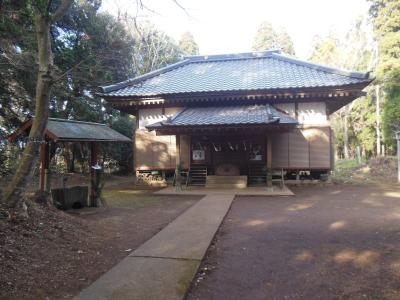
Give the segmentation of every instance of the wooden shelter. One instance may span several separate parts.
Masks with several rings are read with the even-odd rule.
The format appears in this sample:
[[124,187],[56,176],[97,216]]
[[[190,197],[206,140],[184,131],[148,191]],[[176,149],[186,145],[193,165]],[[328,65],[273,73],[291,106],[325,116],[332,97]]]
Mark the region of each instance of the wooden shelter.
[[[94,166],[97,165],[97,144],[107,142],[132,142],[129,138],[112,129],[105,124],[78,121],[54,118],[49,118],[46,129],[44,141],[36,141],[40,143],[40,189],[49,191],[50,189],[49,171],[50,155],[49,147],[50,143],[70,142],[81,143],[87,143],[90,148],[90,166]],[[33,118],[30,118],[23,123],[19,129],[8,137],[9,142],[15,141],[22,136],[28,136],[33,122]],[[91,206],[93,204],[95,196],[93,186],[90,193]],[[91,167],[91,181],[92,183],[95,170]]]
[[158,170],[162,171],[184,169],[189,172],[192,184],[207,185],[234,182],[230,176],[236,176],[237,182],[244,181],[250,185],[261,182],[271,184],[271,176],[275,170],[282,170],[287,174],[305,171],[317,177],[333,169],[333,135],[329,123],[329,115],[364,94],[363,90],[372,80],[367,73],[345,71],[300,60],[275,51],[264,52],[188,57],[180,62],[123,82],[103,87],[100,95],[115,108],[135,116],[138,123],[134,140],[135,148],[135,167],[138,173]]

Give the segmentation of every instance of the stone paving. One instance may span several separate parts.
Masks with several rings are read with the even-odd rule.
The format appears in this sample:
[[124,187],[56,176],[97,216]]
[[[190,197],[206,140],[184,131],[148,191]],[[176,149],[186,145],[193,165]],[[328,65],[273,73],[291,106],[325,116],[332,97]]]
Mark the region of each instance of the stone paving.
[[199,194],[205,196],[149,240],[143,244],[109,271],[74,298],[75,300],[134,299],[183,299],[187,292],[201,262],[207,250],[230,207],[235,195],[260,196],[276,196],[280,195],[289,196],[294,194],[287,188],[281,189],[277,187],[268,189],[264,187],[240,189],[210,189],[206,188],[188,189],[177,191],[173,186],[156,192],[158,194]]
[[267,187],[260,186],[258,187],[252,187],[229,189],[222,189],[201,187],[197,187],[191,186],[187,187],[183,186],[181,190],[171,186],[162,189],[154,193],[156,194],[163,195],[202,195],[207,194],[220,195],[222,194],[226,195],[247,196],[293,196],[294,194],[286,185],[281,188],[279,186]]
[[167,226],[152,238],[146,242],[90,286],[82,291],[75,299],[84,300],[99,299],[183,299],[214,236],[229,209],[235,195],[231,193],[218,195],[208,194]]

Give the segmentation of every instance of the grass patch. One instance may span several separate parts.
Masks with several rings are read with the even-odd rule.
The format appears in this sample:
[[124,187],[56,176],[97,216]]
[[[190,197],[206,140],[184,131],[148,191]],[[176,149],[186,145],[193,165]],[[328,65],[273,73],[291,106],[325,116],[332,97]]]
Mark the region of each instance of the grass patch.
[[376,158],[373,158],[367,161],[363,160],[361,165],[358,164],[357,160],[353,159],[345,159],[336,161],[335,165],[335,169],[332,177],[333,181],[343,183],[354,183],[358,184],[367,183],[389,183],[396,182],[397,162],[396,157],[380,157]]
[[361,184],[365,184],[377,182],[380,180],[371,175],[371,168],[368,162],[364,158],[360,165],[356,159],[343,159],[336,161],[335,168],[332,179],[336,182],[340,183]]
[[112,206],[123,207],[133,207],[137,208],[142,207],[160,202],[160,201],[164,200],[164,197],[158,196],[152,194],[153,190],[144,190],[122,189],[109,189],[103,191],[103,195],[106,200],[108,205]]
[[[359,165],[357,160],[355,159],[340,159],[342,160],[337,160],[335,163],[335,172],[336,170],[339,171],[350,170],[358,168],[361,165]],[[365,161],[362,161],[362,163],[365,163]]]

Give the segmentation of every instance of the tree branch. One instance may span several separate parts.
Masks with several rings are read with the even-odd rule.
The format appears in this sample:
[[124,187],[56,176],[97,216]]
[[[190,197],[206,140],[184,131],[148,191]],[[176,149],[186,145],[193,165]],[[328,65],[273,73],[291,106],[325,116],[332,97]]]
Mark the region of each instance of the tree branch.
[[178,7],[184,11],[186,15],[190,17],[190,15],[185,7],[180,4],[178,0],[172,0],[172,2],[174,2]]
[[51,0],[49,0],[47,6],[46,11],[47,15],[50,15],[50,9],[53,1]]
[[73,0],[63,0],[60,5],[55,12],[51,15],[51,19],[52,23],[54,23],[60,20],[66,13],[68,9],[69,9],[73,2]]
[[83,63],[87,61],[96,57],[98,55],[93,55],[95,56],[89,56],[85,59],[84,59],[79,62],[63,73],[54,80],[54,82],[58,82],[59,81],[64,77],[70,72],[75,69]]

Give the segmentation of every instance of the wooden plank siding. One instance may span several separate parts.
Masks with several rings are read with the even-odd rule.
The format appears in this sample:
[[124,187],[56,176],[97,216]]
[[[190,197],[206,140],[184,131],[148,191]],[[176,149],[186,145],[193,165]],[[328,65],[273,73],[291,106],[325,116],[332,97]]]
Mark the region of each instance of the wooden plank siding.
[[[136,170],[171,170],[175,169],[175,161],[176,151],[175,136],[157,136],[154,131],[150,132],[146,130],[139,130],[136,131]],[[188,168],[190,164],[190,137],[182,134],[180,142],[181,161],[183,162],[183,168]]]
[[280,169],[282,168],[287,169],[289,165],[288,163],[289,161],[289,135],[286,131],[282,133],[276,133],[272,135],[271,134],[272,144],[272,167],[276,169]]
[[329,169],[331,164],[330,159],[331,161],[330,154],[330,145],[329,128],[311,128],[304,131],[303,130],[303,134],[305,134],[308,141],[309,141],[310,153],[310,169],[321,168],[325,168]]
[[[321,170],[328,169],[332,169],[331,131],[330,127],[312,127],[310,128],[297,128],[290,132],[275,133],[271,135],[272,146],[272,168],[277,169],[309,170],[316,169]],[[175,154],[176,156],[175,136],[158,136],[153,132],[149,132],[146,130],[138,130],[136,133],[137,170],[173,170],[175,167]],[[183,168],[189,168],[190,164],[190,136],[182,135],[180,142],[181,159]]]
[[276,169],[292,169],[307,170],[318,169],[323,170],[332,168],[331,131],[330,126],[325,127],[299,128],[289,132],[279,133],[275,133],[272,138],[272,167]]
[[298,129],[295,129],[289,133],[289,153],[288,168],[301,168],[305,169],[309,168],[309,146],[308,142],[304,136],[302,130]]

